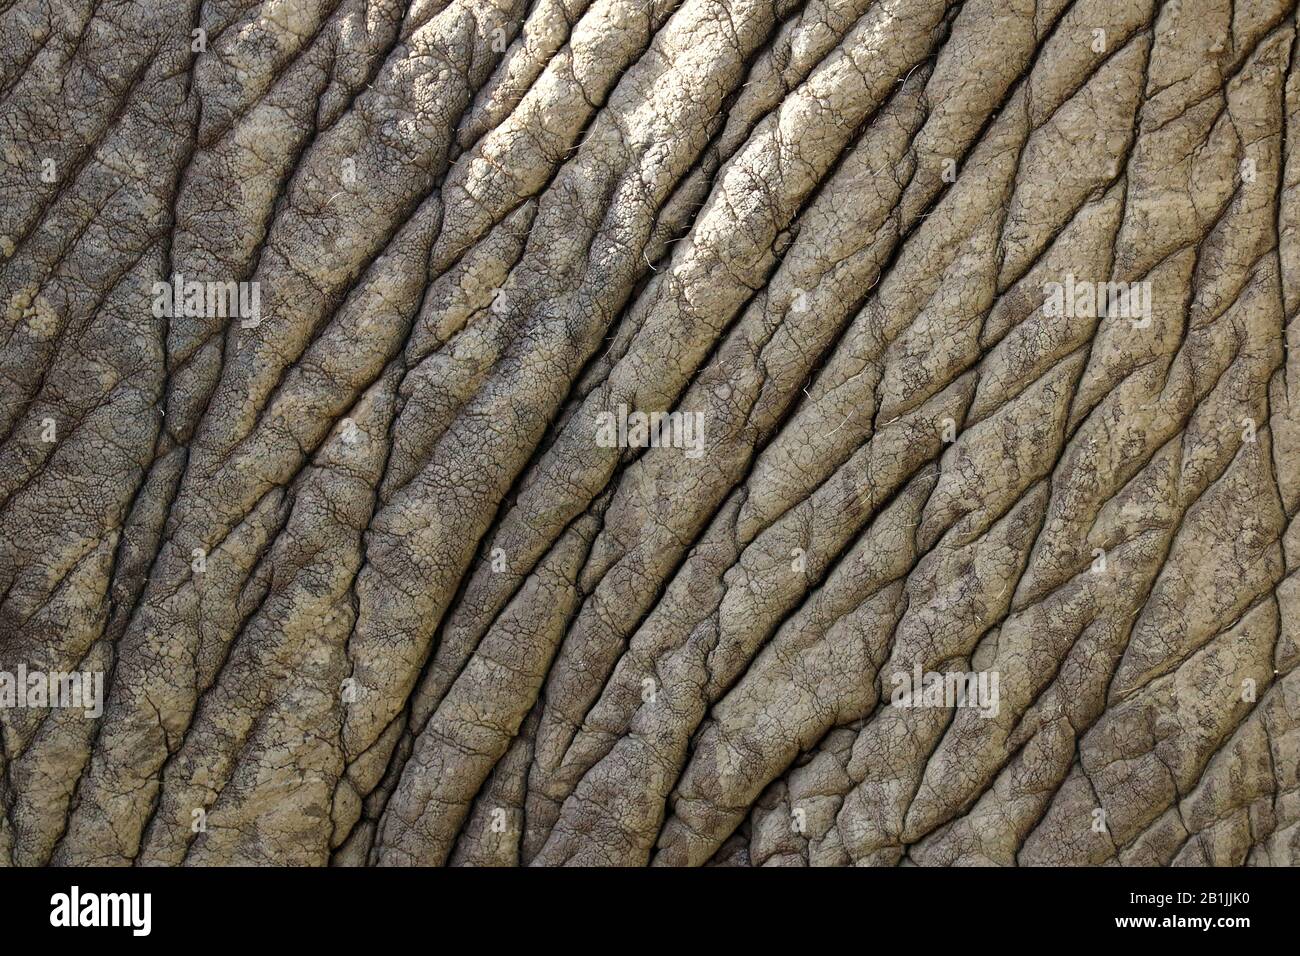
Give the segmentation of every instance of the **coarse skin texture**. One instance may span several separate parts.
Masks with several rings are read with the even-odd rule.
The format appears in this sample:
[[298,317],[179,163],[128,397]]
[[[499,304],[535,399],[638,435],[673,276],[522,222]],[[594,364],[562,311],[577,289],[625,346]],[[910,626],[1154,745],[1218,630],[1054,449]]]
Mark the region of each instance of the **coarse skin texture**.
[[[0,863],[8,865],[1290,865],[1300,862],[1300,60],[1292,0],[0,0],[0,671],[101,675],[103,715],[51,702],[0,706]],[[258,313],[158,308],[156,284],[175,277],[258,290]],[[996,712],[964,700],[896,694],[900,674],[996,675]],[[662,412],[699,423],[701,443],[599,438],[610,418]],[[1052,290],[1067,282],[1148,293],[1148,311],[1052,307]]]

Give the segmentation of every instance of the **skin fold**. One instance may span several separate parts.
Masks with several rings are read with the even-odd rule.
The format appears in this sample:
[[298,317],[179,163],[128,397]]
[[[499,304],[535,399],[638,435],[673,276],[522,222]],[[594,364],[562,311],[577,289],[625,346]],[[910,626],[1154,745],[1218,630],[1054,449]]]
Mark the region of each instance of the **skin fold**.
[[[1295,0],[140,0],[7,0],[0,16],[0,865],[617,866],[1292,865],[1300,861],[1300,82]],[[57,675],[87,675],[75,707]]]

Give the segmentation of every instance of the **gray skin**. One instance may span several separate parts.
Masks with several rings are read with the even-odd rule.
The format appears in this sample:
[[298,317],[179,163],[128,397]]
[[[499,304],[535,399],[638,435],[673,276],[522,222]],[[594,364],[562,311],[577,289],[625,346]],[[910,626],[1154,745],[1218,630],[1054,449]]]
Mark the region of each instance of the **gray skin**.
[[[135,4],[9,0],[0,13],[0,670],[100,674],[103,714],[45,704],[0,706],[0,864],[581,865],[1290,865],[1300,861],[1300,79],[1295,0],[412,0],[144,0]],[[154,308],[158,284],[175,276],[256,293],[256,311]],[[994,677],[996,701],[903,694],[898,681],[915,674]],[[1133,291],[1119,306],[1052,298],[1056,288]],[[650,443],[637,417],[674,415]]]

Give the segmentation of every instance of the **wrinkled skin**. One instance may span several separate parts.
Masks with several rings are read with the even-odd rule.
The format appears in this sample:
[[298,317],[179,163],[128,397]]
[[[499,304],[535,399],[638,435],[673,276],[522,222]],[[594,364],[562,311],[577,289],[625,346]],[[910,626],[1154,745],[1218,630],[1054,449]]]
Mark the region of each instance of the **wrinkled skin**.
[[[1294,0],[532,0],[210,0],[206,3],[7,0],[0,4],[0,668],[104,674],[103,715],[54,706],[0,708],[0,861],[6,864],[591,865],[1293,864],[1300,861],[1300,72]],[[156,314],[154,284],[174,275],[260,288],[260,318]],[[620,409],[701,414],[704,452],[596,441],[603,417]],[[953,703],[895,707],[893,676],[914,671],[998,674],[997,714]],[[1151,318],[1052,314],[1045,290],[1068,275],[1081,282],[1148,283]]]

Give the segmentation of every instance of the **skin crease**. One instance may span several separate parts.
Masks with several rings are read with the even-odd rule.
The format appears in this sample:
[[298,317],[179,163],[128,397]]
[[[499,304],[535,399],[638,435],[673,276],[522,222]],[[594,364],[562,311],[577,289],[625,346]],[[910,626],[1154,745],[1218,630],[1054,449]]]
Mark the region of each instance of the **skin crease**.
[[[538,0],[315,0],[133,5],[13,0],[0,20],[0,864],[402,866],[1295,865],[1300,857],[1300,84],[1295,3],[1284,0]],[[17,670],[103,675],[103,715],[4,696]],[[157,283],[199,283],[195,309],[155,308]],[[258,293],[256,315],[214,306],[225,285]]]

